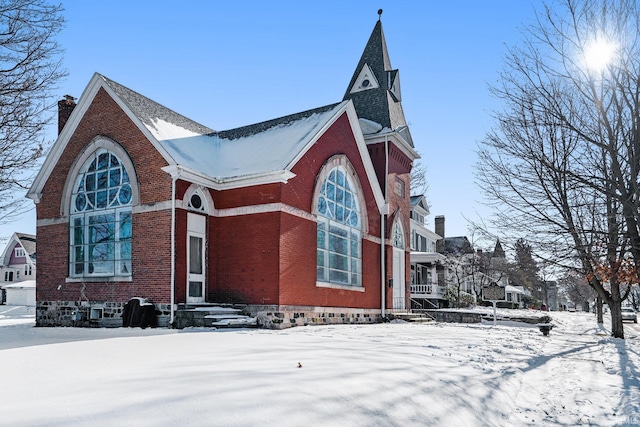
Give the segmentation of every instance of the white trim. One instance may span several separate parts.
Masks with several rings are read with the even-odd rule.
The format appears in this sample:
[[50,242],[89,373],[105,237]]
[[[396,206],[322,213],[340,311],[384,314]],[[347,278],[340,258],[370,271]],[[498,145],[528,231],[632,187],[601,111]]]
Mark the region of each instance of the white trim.
[[169,210],[171,209],[171,199],[166,201],[162,201],[149,204],[139,205],[132,207],[132,213],[140,213],[155,212]]
[[[305,219],[316,222],[317,220],[316,216],[308,212],[292,206],[278,202],[269,204],[252,205],[223,209],[212,209],[208,216],[219,217],[228,217],[250,215],[262,213],[279,212],[285,213]],[[133,214],[163,211],[171,210],[171,201],[169,200],[147,205],[139,205],[131,208]],[[64,217],[37,219],[37,227],[53,225],[66,224],[69,222],[69,216]],[[176,207],[185,209],[181,200],[176,200]]]
[[356,286],[342,285],[333,283],[323,282],[316,282],[316,286],[318,287],[327,288],[346,290],[358,292],[365,292],[365,288],[361,286]]
[[105,282],[133,282],[133,275],[128,276],[93,276],[75,277],[69,276],[65,278],[65,283],[82,283]]
[[399,135],[398,132],[387,130],[387,133],[366,135],[364,138],[366,141],[366,145],[371,145],[385,142],[385,136],[389,142],[393,142],[404,154],[412,160],[420,159],[420,155],[406,142],[406,140]]
[[160,168],[174,178],[179,177],[180,179],[212,189],[221,191],[230,189],[243,188],[255,185],[259,185],[277,183],[286,183],[297,175],[287,170],[282,170],[250,175],[227,178],[213,178],[199,172],[192,170],[180,165],[171,165]]
[[[379,83],[377,79],[370,66],[366,62],[361,69],[359,74],[354,83],[350,91],[350,95],[351,94],[372,89],[376,89],[380,87]],[[366,79],[370,80],[371,84],[370,86],[363,87],[362,82]]]
[[51,218],[37,219],[36,223],[36,227],[42,227],[54,225],[67,224],[69,223],[69,217],[59,217],[55,218]]
[[[198,212],[202,214],[208,214],[214,210],[214,202],[212,197],[210,193],[207,188],[196,184],[192,184],[185,192],[184,196],[182,200],[180,200],[182,208],[194,212]],[[202,200],[203,205],[201,209],[197,209],[189,206],[192,198],[194,194],[198,194]]]

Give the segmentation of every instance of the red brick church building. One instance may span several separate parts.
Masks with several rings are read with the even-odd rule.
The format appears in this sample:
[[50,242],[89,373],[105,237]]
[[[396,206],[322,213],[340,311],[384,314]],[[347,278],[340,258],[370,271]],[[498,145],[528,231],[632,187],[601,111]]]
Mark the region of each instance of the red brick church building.
[[254,315],[263,327],[285,327],[301,324],[377,322],[395,308],[405,308],[409,288],[409,192],[412,163],[417,157],[402,109],[398,70],[392,70],[381,23],[378,19],[341,102],[232,130],[218,131],[191,120],[102,75],[95,73],[76,105],[70,100],[60,102],[60,133],[27,195],[36,202],[38,253],[36,325],[44,326],[77,325],[120,326],[124,304],[136,297],[154,303],[159,326],[174,325],[178,311],[214,303],[233,303]]

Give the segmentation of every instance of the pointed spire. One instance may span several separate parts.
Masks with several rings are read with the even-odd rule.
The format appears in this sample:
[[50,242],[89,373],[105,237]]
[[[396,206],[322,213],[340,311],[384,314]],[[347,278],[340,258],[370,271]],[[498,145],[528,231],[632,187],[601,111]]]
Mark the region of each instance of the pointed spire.
[[506,256],[499,239],[497,239],[496,244],[494,250],[492,254],[492,258],[505,258]]
[[[379,18],[374,27],[344,96],[343,100],[352,99],[359,118],[367,119],[379,124],[384,128],[394,130],[407,127],[401,104],[401,96],[398,70],[394,70],[391,65],[381,21],[382,8],[378,12]],[[409,144],[413,146],[410,136],[405,130]]]

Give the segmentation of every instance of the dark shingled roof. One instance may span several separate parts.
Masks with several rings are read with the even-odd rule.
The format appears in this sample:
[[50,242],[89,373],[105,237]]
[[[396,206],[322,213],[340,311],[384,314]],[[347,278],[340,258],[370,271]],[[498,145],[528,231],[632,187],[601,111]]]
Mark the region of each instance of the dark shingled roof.
[[506,256],[505,252],[503,249],[499,239],[497,239],[495,247],[493,252],[492,255],[493,258],[505,258]]
[[[364,118],[376,122],[392,131],[407,125],[400,99],[399,71],[392,68],[380,19],[376,24],[345,93],[343,100],[352,99],[359,118]],[[351,90],[365,64],[369,65],[380,87],[351,93]],[[413,148],[413,143],[407,128],[402,136]]]
[[231,140],[255,135],[266,131],[274,127],[290,124],[310,116],[317,113],[323,113],[336,107],[339,103],[329,105],[293,114],[255,124],[218,132],[214,133],[221,138]]
[[449,237],[445,238],[445,253],[447,254],[460,255],[469,253],[473,253],[474,251],[467,237],[465,236],[460,236],[458,237]]
[[155,127],[153,119],[160,119],[201,135],[212,133],[215,131],[188,118],[136,92],[102,75],[99,75],[118,96],[145,125]]

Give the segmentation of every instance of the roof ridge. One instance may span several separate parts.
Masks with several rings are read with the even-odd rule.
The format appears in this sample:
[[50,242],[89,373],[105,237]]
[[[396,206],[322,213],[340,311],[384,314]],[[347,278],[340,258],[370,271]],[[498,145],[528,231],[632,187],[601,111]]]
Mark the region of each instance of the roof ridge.
[[206,126],[201,124],[145,96],[101,74],[97,73],[143,123],[148,126],[156,126],[151,118],[158,118],[177,125],[195,133],[202,134],[214,133],[216,131]]
[[254,135],[265,131],[276,126],[286,124],[292,123],[311,116],[314,114],[326,112],[347,101],[343,101],[341,102],[335,103],[296,113],[276,118],[253,124],[227,130],[223,131],[215,132],[215,135],[221,138],[231,140]]

